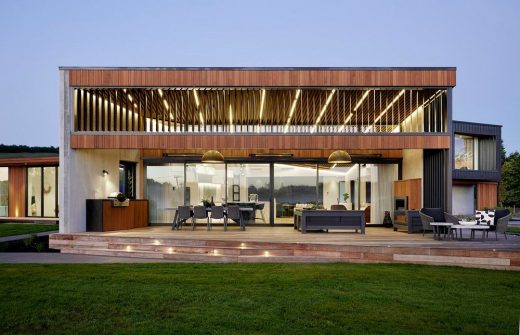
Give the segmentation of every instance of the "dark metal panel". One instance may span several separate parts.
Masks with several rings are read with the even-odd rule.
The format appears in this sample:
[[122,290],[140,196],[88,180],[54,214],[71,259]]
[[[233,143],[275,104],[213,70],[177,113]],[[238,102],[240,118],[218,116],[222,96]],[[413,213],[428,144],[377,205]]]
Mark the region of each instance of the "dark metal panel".
[[[424,156],[423,174],[424,178],[423,183],[423,196],[424,202],[423,206],[429,208],[442,208],[447,211],[451,207],[448,202],[449,200],[447,196],[448,180],[448,158],[449,152],[446,150],[424,150],[423,156]],[[451,185],[451,179],[449,184]]]

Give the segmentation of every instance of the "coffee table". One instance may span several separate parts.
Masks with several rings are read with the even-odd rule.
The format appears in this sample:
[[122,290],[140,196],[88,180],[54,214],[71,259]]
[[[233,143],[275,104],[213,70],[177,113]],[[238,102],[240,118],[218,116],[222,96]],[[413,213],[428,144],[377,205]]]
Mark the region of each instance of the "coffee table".
[[[449,237],[452,233],[451,228],[454,224],[447,222],[431,222],[430,225],[433,229],[433,238],[436,239],[440,240],[441,238],[441,230],[444,230],[444,237],[446,237],[447,232]],[[441,227],[445,227],[445,229],[441,229]]]
[[476,221],[472,221],[466,222],[460,221],[458,225],[452,225],[451,229],[454,229],[457,233],[457,230],[460,234],[459,240],[463,240],[462,231],[466,230],[470,230],[470,239],[474,241],[475,235],[475,231],[479,230],[482,231],[482,241],[484,238],[485,232],[491,227],[487,225],[478,225],[477,226]]

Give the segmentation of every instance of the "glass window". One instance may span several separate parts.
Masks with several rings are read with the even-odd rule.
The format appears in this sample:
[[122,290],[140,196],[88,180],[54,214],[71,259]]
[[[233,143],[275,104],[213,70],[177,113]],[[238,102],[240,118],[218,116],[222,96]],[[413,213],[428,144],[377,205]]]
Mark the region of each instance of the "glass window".
[[468,170],[474,170],[474,137],[456,134],[454,139],[455,145],[455,169]]
[[0,216],[8,216],[9,191],[8,171],[8,167],[0,167]]
[[50,217],[55,217],[58,215],[57,200],[57,174],[56,176],[57,168],[55,167],[44,167],[43,170],[44,174],[43,189],[43,201],[44,211],[43,216]]
[[294,208],[304,206],[317,206],[318,195],[317,182],[317,166],[314,164],[274,164],[274,195],[275,223],[293,223],[293,218]]
[[186,193],[185,204],[192,205],[197,205],[202,204],[204,200],[211,203],[220,204],[225,202],[225,164],[212,164],[198,163],[196,164],[186,164]]
[[151,224],[168,224],[172,222],[175,212],[167,208],[177,207],[184,204],[184,164],[174,164],[162,166],[148,166],[146,169],[146,197],[149,202],[149,220]]
[[270,203],[270,173],[269,164],[228,164],[227,169],[227,203],[240,202],[254,202],[256,205],[253,217],[256,223],[269,223]]
[[119,167],[119,192],[125,194],[127,198],[134,199],[135,197],[135,179],[136,163],[132,162],[120,162]]
[[27,169],[27,216],[42,216],[42,167],[31,167]]

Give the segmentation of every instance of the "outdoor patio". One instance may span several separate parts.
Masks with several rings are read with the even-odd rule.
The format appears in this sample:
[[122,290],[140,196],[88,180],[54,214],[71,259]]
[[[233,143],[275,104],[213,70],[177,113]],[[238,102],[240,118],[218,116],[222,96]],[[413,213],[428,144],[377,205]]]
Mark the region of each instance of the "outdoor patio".
[[318,232],[303,234],[290,227],[249,227],[244,231],[240,231],[238,227],[231,227],[226,233],[222,227],[216,226],[210,232],[200,225],[194,232],[189,228],[174,230],[167,226],[156,226],[119,231],[95,233],[53,234],[50,239],[50,247],[58,249],[65,253],[146,258],[170,259],[180,261],[228,262],[382,262],[436,264],[520,270],[520,236],[509,235],[507,240],[502,236],[496,241],[494,237],[482,241],[478,237],[474,240],[434,240],[431,233],[425,235],[396,232],[388,228],[371,227],[366,229],[366,235],[340,231]]

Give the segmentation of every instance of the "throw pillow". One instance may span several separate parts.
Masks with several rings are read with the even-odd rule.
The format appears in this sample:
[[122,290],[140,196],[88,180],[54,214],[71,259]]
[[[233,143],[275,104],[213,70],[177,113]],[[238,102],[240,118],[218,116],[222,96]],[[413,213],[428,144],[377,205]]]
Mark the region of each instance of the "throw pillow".
[[494,210],[487,210],[481,211],[477,210],[475,216],[475,220],[476,218],[477,225],[488,225],[493,226],[494,224],[494,220],[495,214]]

